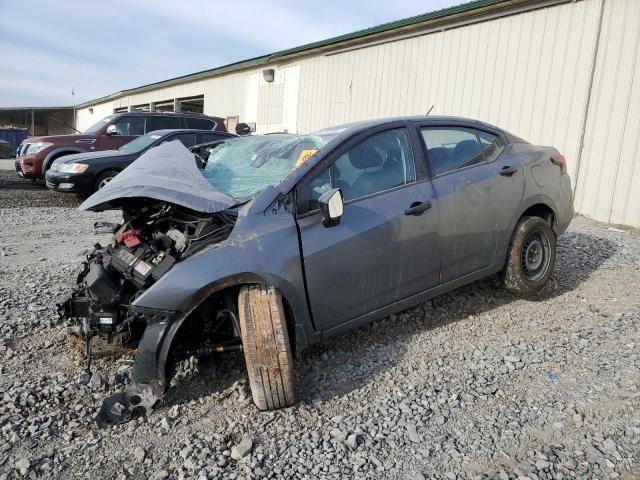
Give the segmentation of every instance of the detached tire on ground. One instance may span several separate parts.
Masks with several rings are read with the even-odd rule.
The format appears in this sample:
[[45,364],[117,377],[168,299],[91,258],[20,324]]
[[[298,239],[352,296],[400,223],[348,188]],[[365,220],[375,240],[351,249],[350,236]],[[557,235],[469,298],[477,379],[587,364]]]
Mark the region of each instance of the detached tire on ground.
[[553,272],[556,258],[556,240],[554,232],[546,221],[539,217],[522,217],[517,224],[511,239],[507,257],[506,265],[500,276],[505,288],[514,293],[521,295],[530,296],[540,291],[548,281]]
[[285,313],[281,297],[275,288],[259,285],[250,285],[241,287],[238,304],[239,318],[243,348],[253,400],[259,410],[272,410],[292,405],[294,401],[294,380],[293,361],[286,323]]

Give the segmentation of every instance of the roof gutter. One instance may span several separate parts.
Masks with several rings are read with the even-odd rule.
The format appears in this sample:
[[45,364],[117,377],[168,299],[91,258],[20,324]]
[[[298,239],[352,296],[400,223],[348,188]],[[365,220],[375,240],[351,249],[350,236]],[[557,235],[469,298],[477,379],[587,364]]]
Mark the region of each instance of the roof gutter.
[[540,9],[562,4],[567,3],[574,3],[581,0],[541,0],[523,5],[517,5],[506,10],[501,10],[497,12],[483,14],[472,18],[455,22],[446,22],[445,24],[431,27],[426,29],[420,29],[420,31],[392,37],[332,51],[325,53],[325,56],[331,56],[362,49],[394,42],[423,36],[438,32],[442,32],[483,22]]

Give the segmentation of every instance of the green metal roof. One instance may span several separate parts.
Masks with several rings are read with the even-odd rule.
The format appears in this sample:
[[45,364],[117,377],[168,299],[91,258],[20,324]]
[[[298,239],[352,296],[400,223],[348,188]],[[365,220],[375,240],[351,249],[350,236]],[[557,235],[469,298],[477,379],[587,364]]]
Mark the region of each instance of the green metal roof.
[[158,88],[196,80],[254,66],[268,63],[273,60],[333,45],[360,39],[410,26],[451,16],[502,3],[507,0],[476,0],[443,9],[387,23],[350,33],[257,57],[202,71],[122,91],[80,104],[75,108],[82,108],[125,96]]

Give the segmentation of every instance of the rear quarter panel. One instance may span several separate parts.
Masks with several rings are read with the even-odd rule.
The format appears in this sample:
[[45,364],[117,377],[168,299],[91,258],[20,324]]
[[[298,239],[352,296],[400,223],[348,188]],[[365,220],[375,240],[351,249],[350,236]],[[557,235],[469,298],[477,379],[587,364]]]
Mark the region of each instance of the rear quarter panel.
[[516,143],[511,146],[512,154],[517,157],[524,166],[525,186],[522,208],[522,212],[536,204],[542,203],[547,205],[553,210],[555,223],[554,228],[557,235],[562,234],[567,228],[573,217],[573,202],[570,175],[561,173],[560,167],[553,163],[550,159],[559,153],[554,147],[538,146],[522,143]]

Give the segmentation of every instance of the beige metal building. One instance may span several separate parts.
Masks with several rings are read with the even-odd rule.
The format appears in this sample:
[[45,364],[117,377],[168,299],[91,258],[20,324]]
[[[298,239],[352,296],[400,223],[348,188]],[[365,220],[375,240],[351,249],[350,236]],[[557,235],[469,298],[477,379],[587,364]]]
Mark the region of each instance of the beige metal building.
[[554,145],[567,157],[575,187],[575,210],[601,221],[640,227],[640,67],[640,0],[480,0],[470,3],[206,71],[120,92],[79,106],[77,121],[80,130],[111,113],[139,108],[197,111],[227,117],[230,125],[238,121],[256,124],[256,132],[284,131],[309,132],[322,127],[369,118],[424,113],[433,105],[433,114],[463,115],[493,123],[535,143]]

